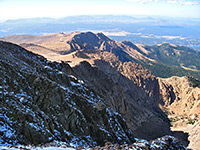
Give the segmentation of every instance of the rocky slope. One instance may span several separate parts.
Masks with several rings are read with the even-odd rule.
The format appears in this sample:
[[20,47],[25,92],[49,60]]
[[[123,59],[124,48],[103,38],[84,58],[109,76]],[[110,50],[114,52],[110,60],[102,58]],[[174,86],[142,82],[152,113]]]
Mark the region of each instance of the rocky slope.
[[[131,128],[135,136],[142,138],[151,139],[168,134],[175,135],[183,141],[187,141],[187,135],[180,132],[170,132],[170,120],[167,118],[170,117],[172,124],[174,116],[181,117],[181,115],[178,116],[179,110],[178,106],[182,107],[180,113],[184,113],[185,108],[187,108],[187,112],[191,113],[190,117],[195,116],[196,110],[198,113],[198,95],[199,89],[195,89],[191,87],[189,82],[184,80],[184,82],[180,81],[177,77],[170,79],[162,79],[155,76],[141,65],[131,62],[132,61],[151,64],[157,64],[158,60],[147,57],[151,52],[142,45],[135,45],[127,41],[117,42],[100,33],[94,34],[90,32],[82,33],[76,33],[70,34],[66,34],[60,33],[56,35],[54,40],[53,35],[46,35],[42,42],[42,37],[37,37],[40,42],[33,42],[33,44],[24,44],[22,45],[31,51],[42,55],[46,57],[50,60],[61,61],[67,61],[73,68],[74,72],[71,69],[67,70],[67,74],[72,74],[83,81],[97,93],[100,97],[104,99],[107,104],[111,106],[113,110],[120,113],[125,119],[129,128]],[[187,103],[190,102],[187,107],[182,105]],[[53,42],[47,41],[50,37]],[[167,115],[174,113],[172,117]],[[189,105],[194,107],[191,110]],[[189,91],[184,91],[185,87]],[[184,99],[186,95],[189,99]],[[31,42],[30,38],[27,42]],[[53,43],[57,40],[56,44]]]
[[171,136],[163,136],[165,137],[158,138],[154,140],[150,141],[149,141],[142,139],[137,139],[136,137],[136,141],[130,145],[126,144],[121,145],[110,143],[112,142],[106,142],[104,146],[86,147],[85,147],[81,145],[75,146],[67,144],[69,143],[64,142],[54,141],[49,143],[43,144],[39,144],[38,146],[24,145],[6,146],[0,146],[0,149],[8,150],[12,149],[13,150],[25,149],[26,150],[47,150],[52,149],[52,150],[56,149],[63,150],[79,150],[83,149],[88,150],[92,150],[99,149],[104,150],[113,149],[117,150],[121,149],[126,150],[130,150],[141,149],[146,150],[153,149],[151,150],[164,149],[174,149],[187,150],[177,139]]
[[200,115],[200,88],[196,87],[192,87],[191,83],[188,78],[189,77],[172,77],[170,78],[164,79],[160,78],[159,80],[161,99],[162,99],[164,103],[163,107],[165,107],[168,111],[169,114],[179,116],[183,115],[182,116],[186,115],[188,118],[189,116],[192,117],[194,119],[198,119]]
[[200,138],[200,128],[199,124],[200,120],[200,89],[197,87],[194,88],[191,83],[188,77],[172,77],[165,79],[159,78],[160,91],[161,97],[164,103],[161,107],[162,110],[166,112],[171,121],[172,127],[171,129],[174,131],[183,131],[189,134],[189,138],[188,138],[190,142],[188,147],[197,150],[199,149],[199,143],[198,145]]
[[0,40],[10,41],[14,43],[19,44],[29,50],[39,54],[44,55],[49,59],[56,60],[62,60],[66,58],[59,56],[61,55],[65,55],[77,50],[85,49],[107,51],[113,53],[117,56],[119,60],[123,62],[128,61],[139,63],[151,71],[156,75],[160,77],[168,77],[176,75],[181,76],[193,76],[200,79],[199,72],[199,67],[200,54],[199,52],[187,47],[164,43],[152,46],[143,45],[139,44],[134,44],[128,41],[116,42],[118,41],[113,40],[101,33],[95,34],[91,32],[79,33],[81,32],[74,32],[69,34],[65,33],[58,33],[41,36],[21,35],[17,35],[1,37]]
[[191,70],[200,70],[200,52],[188,47],[180,46],[167,43],[164,43],[160,44],[152,46],[144,46],[142,47],[148,51],[147,56],[148,57],[160,62],[166,64],[177,66],[190,69]]
[[[74,52],[71,57],[65,56],[71,61],[70,64],[74,64],[73,61],[76,61],[76,66],[75,64],[74,69],[87,84],[93,87],[97,93],[103,96],[113,109],[121,114],[125,118],[127,122],[129,127],[133,130],[135,134],[141,138],[146,138],[150,139],[154,138],[168,134],[172,134],[169,127],[170,126],[169,121],[165,114],[162,112],[158,106],[159,92],[158,82],[155,76],[150,72],[148,70],[137,64],[129,62],[122,62],[112,53],[105,51],[101,51],[93,49],[88,50],[84,49],[82,50],[78,50]],[[81,62],[84,60],[88,61],[90,64],[86,62]],[[151,128],[148,127],[151,126]]]
[[[183,46],[179,46],[167,43],[157,44],[159,45],[150,46],[139,44],[133,44],[132,42],[126,41],[118,42],[107,37],[101,33],[94,34],[90,32],[84,33],[74,32],[69,34],[63,33],[58,33],[41,36],[21,35],[17,35],[1,37],[0,40],[3,40],[20,44],[24,47],[30,50],[38,53],[53,60],[57,59],[65,59],[59,56],[59,58],[57,54],[67,54],[76,50],[85,49],[95,49],[102,50],[114,53],[122,62],[130,61],[142,64],[145,67],[155,74],[155,75],[160,77],[183,76],[192,76],[196,78],[200,79],[199,71],[200,57],[200,53],[192,49]],[[45,52],[47,48],[50,50],[50,53]],[[26,43],[25,45],[22,43]]]
[[[121,87],[117,89],[113,84],[109,84],[112,85],[100,94],[104,95],[107,99],[107,100],[113,108],[124,116],[129,126],[137,136],[144,138],[149,138],[159,136],[162,134],[169,134],[167,122],[166,116],[158,109],[160,108],[169,118],[173,127],[172,130],[177,132],[173,134],[185,141],[188,136],[184,137],[183,134],[178,134],[182,131],[189,133],[190,147],[196,149],[197,147],[194,141],[199,138],[199,132],[196,126],[192,127],[189,131],[184,129],[183,127],[193,124],[199,120],[199,103],[200,95],[199,97],[200,90],[198,87],[194,88],[188,77],[174,77],[166,79],[156,77],[150,72],[140,65],[130,62],[121,62],[111,51],[104,49],[99,52],[98,48],[90,46],[89,50],[84,47],[73,53],[73,57],[72,62],[76,59],[76,67],[74,69],[81,68],[80,73],[84,72],[82,78],[86,80],[95,87],[101,87],[100,89],[95,90],[99,92],[106,87],[99,86],[99,81],[95,80],[100,76],[96,75],[91,75],[92,70],[88,71],[88,65],[84,62],[77,65],[80,60],[87,60],[91,65],[96,67],[111,79],[115,83],[116,83]],[[107,81],[104,78],[100,80],[100,84],[106,85]],[[116,94],[113,89],[121,90],[122,95]],[[141,133],[142,130],[146,132]],[[83,58],[81,59],[77,59],[75,58]],[[151,126],[151,129],[148,127]],[[154,136],[151,134],[154,133]],[[105,82],[101,81],[105,80]]]
[[194,150],[198,150],[200,146],[200,142],[199,144],[200,138],[200,131],[199,133],[200,129],[200,121],[196,122],[193,126],[189,127],[189,129],[184,131],[189,132],[189,137],[190,143],[188,147]]
[[73,76],[68,74],[67,72],[74,72],[65,62],[60,63],[47,61],[44,57],[31,53],[16,45],[0,41],[0,48],[1,53],[0,58],[1,66],[0,83],[0,99],[1,97],[0,106],[0,143],[5,145],[10,144],[35,144],[46,143],[55,140],[59,140],[71,143],[76,143],[84,145],[100,145],[108,141],[116,143],[130,143],[134,141],[133,137],[130,131],[127,127],[125,120],[117,113],[110,108],[107,103],[92,90],[82,81],[78,80]]

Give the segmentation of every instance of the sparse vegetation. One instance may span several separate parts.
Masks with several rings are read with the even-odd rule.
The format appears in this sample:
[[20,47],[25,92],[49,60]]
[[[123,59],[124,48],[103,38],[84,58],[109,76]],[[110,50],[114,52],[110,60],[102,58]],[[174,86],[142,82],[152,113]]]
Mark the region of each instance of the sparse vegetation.
[[200,80],[193,77],[188,77],[188,79],[193,87],[196,88],[194,87],[199,87],[200,89]]
[[[200,54],[199,52],[187,47],[182,46],[178,46],[174,47],[167,43],[165,43],[159,46],[157,45],[151,46],[145,46],[144,48],[150,52],[147,56],[147,57],[155,60],[160,63],[154,63],[150,65],[148,63],[144,62],[143,63],[144,66],[157,76],[162,77],[181,76],[192,76],[196,78],[200,79]],[[182,66],[184,65],[185,68],[191,68],[189,69],[184,69]],[[195,67],[195,72],[194,70]]]
[[200,79],[200,74],[199,72],[195,72],[188,70],[184,70],[183,68],[175,66],[171,66],[167,64],[163,64],[162,63],[158,64],[155,64],[151,65],[147,64],[143,64],[145,68],[146,67],[148,69],[154,74],[159,77],[168,78],[166,77],[177,76],[192,76],[196,78]]
[[188,124],[192,124],[192,126],[195,122],[195,120],[189,119],[187,123]]
[[183,115],[185,116],[180,115],[182,116],[172,116],[169,118],[171,126],[174,127],[182,126],[187,124],[191,124],[192,125],[197,121],[198,121],[197,117],[199,116],[197,115],[195,115],[195,118],[192,118],[191,114],[190,116]]

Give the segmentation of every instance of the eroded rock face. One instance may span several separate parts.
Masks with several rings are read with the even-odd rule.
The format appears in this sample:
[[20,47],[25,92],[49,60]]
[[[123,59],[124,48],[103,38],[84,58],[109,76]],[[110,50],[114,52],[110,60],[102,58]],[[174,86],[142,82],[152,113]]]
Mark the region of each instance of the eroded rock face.
[[110,51],[110,49],[111,47],[116,45],[114,41],[110,39],[101,33],[95,34],[91,32],[84,32],[86,33],[81,33],[76,35],[70,40],[66,43],[70,44],[72,50],[76,51],[77,50],[85,49],[89,50],[102,49],[100,50]]
[[120,60],[125,61],[129,61],[129,57],[130,58],[126,52],[124,51],[124,47],[125,45],[109,38],[102,33],[99,33],[95,34],[91,32],[86,32],[84,33],[76,34],[71,40],[67,41],[67,44],[69,44],[71,48],[71,51],[84,50],[94,50],[110,52],[116,55]]
[[192,126],[189,130],[189,137],[190,143],[188,147],[194,149],[194,150],[198,150],[200,146],[200,142],[199,144],[200,138],[200,131],[199,133],[200,129],[200,121],[197,122],[193,125],[195,126]]
[[1,49],[0,61],[1,65],[0,84],[0,134],[1,134],[0,141],[1,144],[35,144],[46,143],[54,140],[58,140],[89,145],[99,145],[109,141],[116,143],[133,142],[133,137],[124,120],[121,116],[108,106],[106,102],[85,84],[81,81],[66,73],[74,71],[65,63],[50,62],[41,56],[33,54],[18,46],[10,43],[0,42],[0,51]]
[[[45,53],[43,55],[51,60],[61,60],[70,62],[74,66],[73,70],[61,67],[62,72],[67,72],[67,74],[72,74],[85,82],[102,98],[116,111],[120,113],[125,119],[128,125],[133,131],[135,136],[148,139],[153,139],[168,134],[173,134],[170,130],[170,124],[166,114],[165,115],[158,105],[164,105],[166,101],[169,101],[168,97],[173,97],[173,87],[171,86],[167,87],[167,91],[171,89],[171,96],[167,97],[164,101],[160,95],[160,89],[158,79],[149,71],[140,65],[135,63],[129,61],[135,59],[147,60],[135,50],[137,46],[127,42],[118,42],[108,38],[102,34],[94,34],[90,32],[84,33],[76,33],[65,41],[60,42],[55,49],[60,49],[59,45],[65,46],[67,45],[68,49],[65,54],[64,50],[62,55],[59,53],[55,53],[51,55],[52,51],[46,52],[49,49],[45,49]],[[46,43],[41,43],[42,46],[50,48],[54,48],[55,43]],[[56,77],[50,77],[50,80],[54,80]],[[35,53],[36,49],[29,49]],[[58,69],[52,65],[53,69]],[[40,52],[39,48],[36,52]],[[141,53],[145,53],[144,49]],[[100,105],[100,108],[105,108]],[[171,99],[169,103],[172,103]],[[86,61],[88,62],[81,62]]]
[[161,107],[162,110],[166,112],[171,121],[173,131],[183,131],[189,134],[188,140],[190,141],[189,146],[189,148],[191,148],[195,150],[199,150],[199,145],[197,141],[200,139],[200,128],[199,124],[200,116],[200,89],[197,87],[194,88],[190,82],[188,77],[179,77],[173,76],[175,77],[167,78],[168,79],[159,78],[160,93],[160,97],[163,101],[164,102],[162,106]]
[[[116,94],[112,93],[111,97],[108,91],[106,94],[107,100],[113,108],[120,112],[126,119],[130,128],[135,131],[135,135],[137,135],[137,130],[140,130],[139,136],[145,138],[149,138],[153,136],[151,135],[161,136],[161,133],[168,134],[170,133],[169,128],[170,127],[169,122],[167,114],[171,111],[171,113],[175,113],[176,115],[189,113],[189,115],[197,116],[199,113],[199,101],[198,90],[193,88],[184,82],[174,78],[171,81],[171,78],[166,80],[166,81],[156,77],[149,71],[140,65],[130,62],[131,58],[127,57],[127,54],[133,58],[140,60],[146,59],[137,53],[138,50],[141,53],[145,53],[145,51],[141,51],[136,46],[129,42],[117,42],[110,39],[104,41],[98,34],[82,33],[83,34],[76,35],[71,42],[79,45],[80,49],[76,49],[76,57],[81,58],[88,61],[91,65],[96,67],[108,77],[112,80],[112,87],[109,91],[115,88],[114,84],[118,83],[118,87],[116,91],[121,91],[123,97]],[[95,82],[95,77],[91,76],[89,72],[88,77],[89,75],[92,79],[86,80],[90,81],[93,80],[91,84],[99,84]],[[108,45],[106,49],[101,49],[100,46],[103,40],[105,45]],[[126,107],[120,107],[120,109],[115,108],[116,104],[120,106],[128,106]],[[116,98],[121,97],[121,101]],[[78,36],[78,40],[73,40],[77,38]],[[91,45],[88,47],[85,45]],[[104,82],[105,85],[108,82]],[[101,89],[104,89],[103,85]],[[81,64],[84,68],[86,67]],[[142,130],[144,132],[142,135]],[[82,77],[83,79],[86,77]],[[166,115],[163,113],[164,111]],[[172,111],[175,110],[176,112]]]
[[[104,97],[104,98],[114,110],[120,113],[125,118],[128,125],[133,131],[136,136],[143,138],[151,139],[162,136],[162,135],[171,134],[169,127],[169,123],[167,118],[158,106],[159,99],[158,84],[156,77],[147,70],[140,65],[134,63],[128,62],[122,62],[118,60],[114,54],[107,52],[92,52],[91,56],[91,52],[80,51],[89,57],[88,61],[95,57],[93,67],[87,62],[81,62],[80,65],[75,66],[74,69],[79,74],[81,79],[84,79],[86,83],[92,87],[98,93]],[[97,55],[102,59],[96,59]]]
[[200,90],[198,87],[194,88],[192,87],[190,82],[188,79],[188,77],[173,77],[165,79],[160,78],[159,81],[160,88],[161,98],[164,102],[164,108],[165,106],[168,110],[169,114],[184,115],[191,116],[193,115],[200,116]]

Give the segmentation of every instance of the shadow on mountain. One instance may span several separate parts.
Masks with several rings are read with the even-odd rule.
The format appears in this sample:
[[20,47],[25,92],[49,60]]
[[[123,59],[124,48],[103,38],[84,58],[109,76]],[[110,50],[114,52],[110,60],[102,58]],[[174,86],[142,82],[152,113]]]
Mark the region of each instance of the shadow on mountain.
[[[105,100],[105,106],[109,106],[126,120],[125,126],[127,124],[134,134],[132,135],[135,137],[151,140],[166,135],[173,135],[182,141],[186,146],[188,143],[188,135],[182,132],[172,132],[170,129],[170,121],[165,113],[160,109],[159,104],[163,105],[164,103],[162,99],[160,99],[160,94],[158,80],[150,71],[138,64],[131,62],[128,54],[123,51],[119,44],[112,40],[101,34],[95,35],[89,32],[76,35],[69,43],[72,51],[76,51],[73,57],[81,58],[93,62],[93,66],[85,61],[76,66],[65,74],[69,75],[73,75],[84,81],[93,92]],[[67,110],[80,110],[80,115],[78,111],[71,111],[75,113],[72,118],[72,122],[77,122],[77,124],[69,124],[66,129],[74,132],[75,130],[77,135],[83,135],[79,127],[86,127],[83,129],[84,133],[87,126],[88,132],[84,134],[84,135],[91,134],[91,137],[99,139],[101,136],[102,140],[107,136],[102,134],[102,136],[97,132],[104,133],[104,129],[93,130],[94,126],[98,125],[98,121],[101,122],[111,119],[107,117],[99,117],[99,112],[96,113],[95,119],[90,118],[95,114],[92,106],[81,105],[81,101],[85,101],[88,93],[91,98],[90,92],[81,90],[72,86],[70,90],[74,91],[74,93],[65,93],[72,96],[71,100],[73,105],[67,103]],[[39,90],[37,87],[43,87],[44,83],[40,85],[40,79],[42,82],[45,78],[45,85],[44,92],[48,91],[55,94],[53,88],[50,91],[46,89],[50,85],[56,89],[60,89],[63,96],[68,87],[64,87],[62,80],[58,81],[53,81],[59,79],[58,77],[66,79],[61,71],[65,72],[65,67],[56,63],[43,62],[39,65],[37,59],[33,60],[30,58],[33,62],[26,66],[32,70],[27,72],[35,72],[36,83],[37,81],[40,86],[33,87]],[[63,105],[64,103],[63,98],[57,98],[60,100],[55,102],[56,97],[52,100],[52,104],[46,100],[50,99],[45,97],[46,95],[35,96],[36,103],[40,103],[42,109],[43,107],[43,99],[45,99],[45,109],[49,110],[49,106],[52,106],[52,110],[56,110],[54,103],[63,102],[60,106],[64,111]],[[84,120],[81,114],[85,114],[91,122],[85,122],[83,121],[83,125],[79,125],[78,122],[82,122],[75,117],[79,115],[81,119]],[[97,111],[102,111],[101,115],[105,116],[106,114],[105,110],[102,104],[97,103]],[[51,130],[58,128],[61,135],[65,128],[54,126],[53,125],[57,123],[55,119],[56,123],[52,124]],[[53,111],[57,118],[61,118],[61,122],[65,125],[65,117],[57,116],[57,112]],[[116,130],[114,132],[109,125],[107,130],[115,134]],[[59,51],[63,55],[68,54],[68,52]],[[70,117],[71,113],[70,111],[65,113]],[[79,79],[75,82],[71,81],[74,84],[78,84]],[[74,129],[74,125],[77,125],[78,130]],[[29,58],[25,55],[22,60]],[[39,74],[41,78],[36,79]],[[71,107],[76,103],[75,108]],[[85,91],[86,95],[82,95]],[[90,114],[87,113],[91,109]],[[54,121],[51,116],[49,118]],[[101,118],[102,120],[94,120]],[[125,125],[121,123],[120,126]],[[21,54],[21,51],[17,52]],[[97,134],[100,137],[96,137]],[[23,72],[23,74],[28,75]]]
[[[150,140],[167,135],[171,135],[177,137],[186,147],[189,143],[188,139],[188,134],[181,132],[172,132],[170,129],[170,121],[167,116],[158,106],[159,103],[163,103],[162,101],[158,100],[159,96],[159,87],[156,79],[151,77],[146,77],[146,80],[142,77],[138,76],[138,82],[142,82],[146,84],[146,90],[149,90],[150,94],[152,92],[151,96],[146,93],[142,87],[140,87],[126,76],[121,73],[114,67],[109,63],[103,60],[96,60],[94,64],[98,67],[93,67],[86,61],[82,62],[78,65],[73,68],[74,72],[82,79],[93,89],[106,100],[107,103],[116,111],[122,115],[125,119],[129,128],[133,131],[133,136],[140,138]],[[128,71],[132,71],[131,69]]]
[[190,142],[189,142],[188,138],[189,134],[187,133],[185,133],[181,131],[173,131],[173,135],[179,139],[183,144],[183,145],[188,146]]

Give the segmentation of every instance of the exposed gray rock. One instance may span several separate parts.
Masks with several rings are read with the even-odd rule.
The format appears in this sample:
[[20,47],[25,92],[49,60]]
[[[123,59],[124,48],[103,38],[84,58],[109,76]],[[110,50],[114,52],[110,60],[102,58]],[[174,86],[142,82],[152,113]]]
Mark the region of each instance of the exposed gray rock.
[[49,142],[53,140],[57,140],[88,145],[101,145],[107,141],[111,141],[115,143],[129,143],[134,141],[133,137],[124,120],[121,115],[112,110],[107,103],[84,83],[73,76],[67,74],[66,72],[74,72],[68,65],[63,62],[62,63],[50,62],[41,56],[33,54],[18,46],[10,43],[0,42],[0,49],[1,53],[0,58],[0,73],[0,100],[0,135],[1,133],[0,144],[37,144]]

